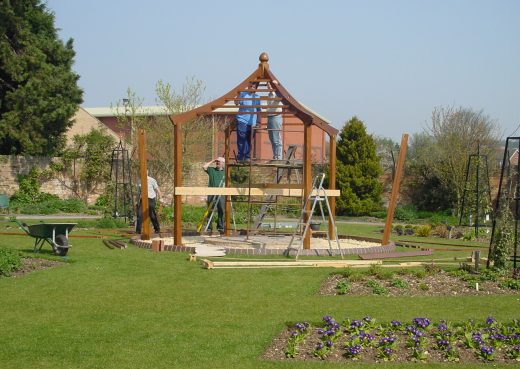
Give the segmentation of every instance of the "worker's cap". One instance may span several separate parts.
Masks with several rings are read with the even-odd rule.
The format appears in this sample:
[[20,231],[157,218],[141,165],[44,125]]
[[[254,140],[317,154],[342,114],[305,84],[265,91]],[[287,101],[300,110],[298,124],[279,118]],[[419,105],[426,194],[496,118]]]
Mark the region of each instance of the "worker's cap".
[[215,159],[223,164],[225,163],[225,159],[222,157],[217,157],[219,158]]

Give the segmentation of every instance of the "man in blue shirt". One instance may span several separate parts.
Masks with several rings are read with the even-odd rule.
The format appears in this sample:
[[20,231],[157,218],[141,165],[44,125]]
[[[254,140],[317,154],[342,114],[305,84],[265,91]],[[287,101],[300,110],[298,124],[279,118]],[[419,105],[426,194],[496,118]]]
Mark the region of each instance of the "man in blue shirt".
[[[254,113],[262,111],[259,106],[261,103],[260,96],[253,91],[257,89],[258,83],[253,81],[247,89],[251,91],[242,91],[238,96],[236,101],[235,99],[235,104],[239,106],[239,112],[245,112],[242,114],[238,114],[236,117],[237,145],[238,152],[237,156],[237,160],[240,161],[250,160],[252,129],[256,124],[257,120],[257,114]],[[250,107],[255,105],[259,107]],[[254,114],[247,114],[252,112]],[[253,98],[259,98],[257,100]]]

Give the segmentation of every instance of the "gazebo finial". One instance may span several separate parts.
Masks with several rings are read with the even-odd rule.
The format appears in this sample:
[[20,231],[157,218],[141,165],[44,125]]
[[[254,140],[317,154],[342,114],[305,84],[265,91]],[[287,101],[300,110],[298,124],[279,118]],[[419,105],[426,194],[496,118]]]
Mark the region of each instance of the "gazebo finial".
[[262,77],[266,78],[265,77],[265,71],[269,69],[269,63],[268,65],[269,58],[268,54],[266,52],[262,52],[259,57],[259,61],[260,61],[259,67],[261,68],[262,73]]
[[267,63],[269,61],[269,57],[267,53],[266,52],[262,52],[259,57],[259,61],[262,63]]

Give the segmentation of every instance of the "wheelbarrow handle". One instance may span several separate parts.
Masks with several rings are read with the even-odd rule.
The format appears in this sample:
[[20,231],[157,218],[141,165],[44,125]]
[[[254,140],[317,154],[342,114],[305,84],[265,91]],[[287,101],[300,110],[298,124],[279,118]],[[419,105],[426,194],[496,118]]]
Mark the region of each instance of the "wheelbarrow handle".
[[27,235],[30,235],[30,232],[27,224],[25,223],[21,223],[15,218],[14,217],[13,222],[17,223],[17,224],[21,229],[27,233]]

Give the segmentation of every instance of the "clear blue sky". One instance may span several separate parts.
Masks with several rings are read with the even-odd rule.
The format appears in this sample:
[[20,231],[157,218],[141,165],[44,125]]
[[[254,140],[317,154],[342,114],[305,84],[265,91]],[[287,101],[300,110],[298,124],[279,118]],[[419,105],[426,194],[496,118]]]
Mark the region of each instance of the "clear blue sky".
[[399,141],[402,133],[420,132],[426,125],[435,106],[462,106],[482,111],[499,122],[505,135],[512,133],[520,122],[520,0],[427,0],[349,1],[265,0],[259,1],[143,0],[48,0],[48,8],[54,12],[61,39],[73,38],[77,55],[74,69],[81,77],[79,82],[84,91],[84,107],[110,106],[125,96],[129,86],[149,105],[156,105],[154,87],[158,80],[169,82],[179,89],[188,75],[203,80],[206,86],[206,100],[218,97],[236,85],[257,67],[259,54],[265,50],[269,55],[271,69],[293,96],[328,119],[339,129],[354,114],[365,122],[368,132]]

